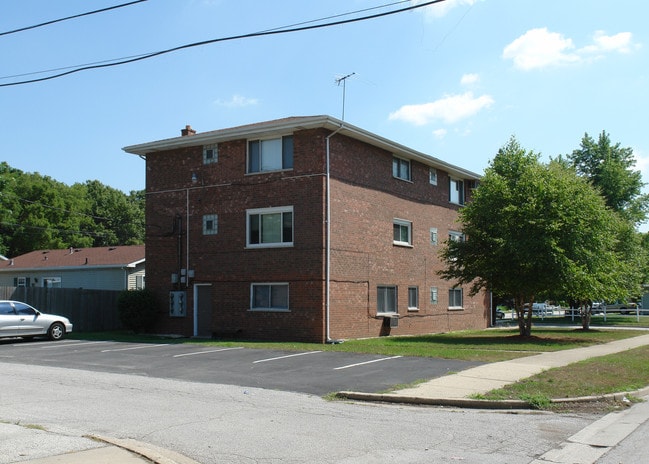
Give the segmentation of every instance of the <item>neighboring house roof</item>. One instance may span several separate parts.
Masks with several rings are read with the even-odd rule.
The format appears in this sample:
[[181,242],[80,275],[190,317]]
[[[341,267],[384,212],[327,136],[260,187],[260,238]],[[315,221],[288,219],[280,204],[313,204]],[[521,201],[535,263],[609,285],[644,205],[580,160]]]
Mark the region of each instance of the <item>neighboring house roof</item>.
[[276,134],[285,135],[288,131],[320,128],[324,128],[384,149],[402,157],[415,160],[466,179],[478,180],[482,177],[477,174],[402,145],[352,125],[344,121],[326,115],[312,116],[292,117],[200,133],[195,133],[188,125],[185,131],[192,134],[168,139],[124,147],[125,152],[142,156],[156,152],[199,145],[204,145],[246,138],[252,138]]
[[101,268],[132,268],[145,261],[145,245],[140,245],[128,246],[103,247],[91,248],[72,248],[61,250],[39,250],[24,254],[0,263],[0,272],[9,272],[19,270],[78,269]]

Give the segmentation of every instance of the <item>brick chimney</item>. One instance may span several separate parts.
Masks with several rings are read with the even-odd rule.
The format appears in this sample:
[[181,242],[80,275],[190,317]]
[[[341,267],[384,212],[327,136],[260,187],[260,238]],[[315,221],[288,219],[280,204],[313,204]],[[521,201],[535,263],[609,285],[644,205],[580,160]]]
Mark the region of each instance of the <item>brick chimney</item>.
[[192,129],[190,125],[186,125],[184,129],[181,129],[181,136],[185,137],[186,136],[191,136],[196,134],[196,130]]

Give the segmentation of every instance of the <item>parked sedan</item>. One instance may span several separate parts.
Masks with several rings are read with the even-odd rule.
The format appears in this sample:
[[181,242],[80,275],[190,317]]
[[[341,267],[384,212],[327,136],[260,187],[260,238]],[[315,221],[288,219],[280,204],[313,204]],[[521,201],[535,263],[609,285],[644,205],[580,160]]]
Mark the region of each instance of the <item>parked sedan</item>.
[[46,336],[55,341],[63,339],[67,333],[72,333],[72,324],[66,317],[43,313],[29,305],[22,302],[6,300],[0,300],[0,338],[5,337],[25,337]]

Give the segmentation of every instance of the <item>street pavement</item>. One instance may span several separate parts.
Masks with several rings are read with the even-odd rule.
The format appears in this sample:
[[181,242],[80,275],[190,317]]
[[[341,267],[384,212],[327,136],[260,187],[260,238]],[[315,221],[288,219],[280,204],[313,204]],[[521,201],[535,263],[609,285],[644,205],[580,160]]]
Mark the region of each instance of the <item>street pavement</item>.
[[[390,402],[481,408],[517,408],[526,406],[518,402],[496,402],[472,399],[472,395],[484,393],[533,375],[549,368],[560,367],[586,359],[624,351],[649,344],[649,335],[643,335],[600,345],[548,353],[474,367],[460,372],[431,380],[415,387],[384,394],[375,394],[351,392],[340,392],[340,396],[354,400]],[[25,427],[18,424],[0,423],[0,438],[6,446],[9,441],[15,442],[17,461],[28,464],[133,464],[144,463],[173,464],[201,464],[176,452],[133,440],[113,439],[108,437],[90,436],[63,439],[58,435],[36,428]],[[608,414],[569,438],[557,447],[534,460],[531,464],[593,464],[648,420],[649,412],[649,389],[638,392],[628,392],[645,399],[644,403],[637,404],[625,410]],[[40,447],[49,445],[52,455],[29,460],[36,446]],[[619,397],[623,396],[625,392],[620,392]]]

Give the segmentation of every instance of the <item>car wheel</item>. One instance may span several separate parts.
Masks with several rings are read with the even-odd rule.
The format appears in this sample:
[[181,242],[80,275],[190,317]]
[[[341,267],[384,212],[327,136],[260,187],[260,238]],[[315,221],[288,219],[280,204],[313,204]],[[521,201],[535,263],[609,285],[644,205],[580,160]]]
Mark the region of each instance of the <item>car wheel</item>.
[[57,341],[63,339],[65,335],[65,329],[64,325],[59,322],[55,322],[57,323],[52,324],[49,329],[48,332],[48,336],[50,340]]

